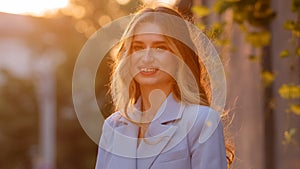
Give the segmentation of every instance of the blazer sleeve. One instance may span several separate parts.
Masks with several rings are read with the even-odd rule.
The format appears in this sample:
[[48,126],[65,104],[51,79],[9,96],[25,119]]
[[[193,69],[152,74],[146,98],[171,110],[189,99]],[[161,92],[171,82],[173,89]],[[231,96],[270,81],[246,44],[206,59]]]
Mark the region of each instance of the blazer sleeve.
[[109,161],[112,156],[111,153],[104,149],[103,146],[106,146],[106,149],[112,148],[108,146],[111,146],[109,142],[112,140],[112,133],[110,128],[114,128],[116,125],[116,121],[118,120],[114,120],[119,118],[119,114],[118,113],[114,113],[106,119],[102,127],[102,131],[98,147],[98,152],[97,156],[95,169],[106,169],[109,167],[105,165],[107,165]]
[[104,142],[109,139],[104,137],[106,137],[106,135],[102,133],[105,133],[104,129],[105,131],[106,129],[107,121],[105,121],[105,123],[104,123],[100,140],[98,148],[98,152],[97,156],[95,169],[105,169],[105,166],[106,162],[110,159],[106,159],[110,157],[110,154],[101,147],[102,142]]
[[99,146],[98,149],[98,154],[97,156],[95,169],[104,169],[105,157],[109,156],[108,155],[106,151],[104,150]]
[[223,129],[222,123],[223,122],[219,121],[216,128],[212,133],[204,142],[199,140],[201,133],[203,134],[202,130],[199,131],[199,129],[202,129],[205,122],[205,121],[207,114],[203,113],[205,114],[200,115],[200,116],[197,123],[193,128],[191,133],[190,134],[190,142],[191,168],[194,169],[227,169],[226,149],[225,148]]

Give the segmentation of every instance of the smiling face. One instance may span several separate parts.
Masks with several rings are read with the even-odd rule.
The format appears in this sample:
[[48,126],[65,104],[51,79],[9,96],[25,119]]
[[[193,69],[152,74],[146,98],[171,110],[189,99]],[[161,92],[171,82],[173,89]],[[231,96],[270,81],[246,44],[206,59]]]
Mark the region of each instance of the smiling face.
[[132,55],[130,57],[131,68],[130,69],[135,81],[142,87],[150,87],[153,89],[160,89],[166,92],[166,90],[171,91],[172,85],[174,82],[173,78],[176,71],[177,60],[175,55],[171,54],[171,49],[168,43],[166,38],[158,26],[152,23],[144,23],[136,28],[135,33],[132,40],[131,51]]

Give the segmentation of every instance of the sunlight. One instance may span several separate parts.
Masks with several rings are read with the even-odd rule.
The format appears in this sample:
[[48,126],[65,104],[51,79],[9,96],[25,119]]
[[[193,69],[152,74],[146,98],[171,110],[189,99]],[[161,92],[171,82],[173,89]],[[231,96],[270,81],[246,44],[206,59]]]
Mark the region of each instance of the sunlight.
[[160,3],[164,4],[168,6],[174,6],[177,2],[177,0],[142,0],[144,4]]
[[163,3],[173,6],[176,4],[177,0],[159,0],[157,1]]
[[129,3],[130,0],[116,0],[120,5],[124,5],[128,3]]
[[56,11],[57,9],[66,7],[69,3],[69,0],[21,0],[0,0],[0,12],[10,13],[15,14],[29,15],[38,16],[43,16],[45,13],[50,12]]

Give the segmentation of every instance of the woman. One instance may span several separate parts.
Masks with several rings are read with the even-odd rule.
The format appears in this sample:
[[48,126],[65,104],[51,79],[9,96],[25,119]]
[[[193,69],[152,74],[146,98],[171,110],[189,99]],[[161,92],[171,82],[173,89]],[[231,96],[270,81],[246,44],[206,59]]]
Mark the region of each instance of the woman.
[[[224,140],[222,124],[217,112],[210,108],[210,94],[208,76],[198,55],[202,55],[195,48],[191,39],[187,25],[180,13],[173,9],[167,7],[159,6],[160,7],[143,9],[136,14],[127,28],[120,43],[119,52],[115,58],[111,83],[111,93],[117,111],[107,118],[103,127],[99,148],[96,169],[115,169],[119,168],[132,169],[225,169],[231,161],[226,159],[226,150]],[[214,121],[207,121],[208,116],[214,117]]]

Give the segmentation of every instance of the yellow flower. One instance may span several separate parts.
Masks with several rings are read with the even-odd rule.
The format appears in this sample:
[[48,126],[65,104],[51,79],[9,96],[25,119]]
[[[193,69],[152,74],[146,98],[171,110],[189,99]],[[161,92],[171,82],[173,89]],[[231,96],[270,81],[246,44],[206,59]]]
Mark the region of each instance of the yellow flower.
[[297,115],[300,115],[300,106],[298,105],[292,104],[290,107],[291,112],[292,112]]
[[286,85],[288,84],[283,84],[279,89],[278,91],[281,97],[287,99],[295,99],[300,98],[300,85],[297,86],[293,84]]
[[270,84],[274,81],[275,77],[273,73],[267,71],[263,71],[265,72],[262,72],[262,77],[264,85],[267,86],[272,85]]

